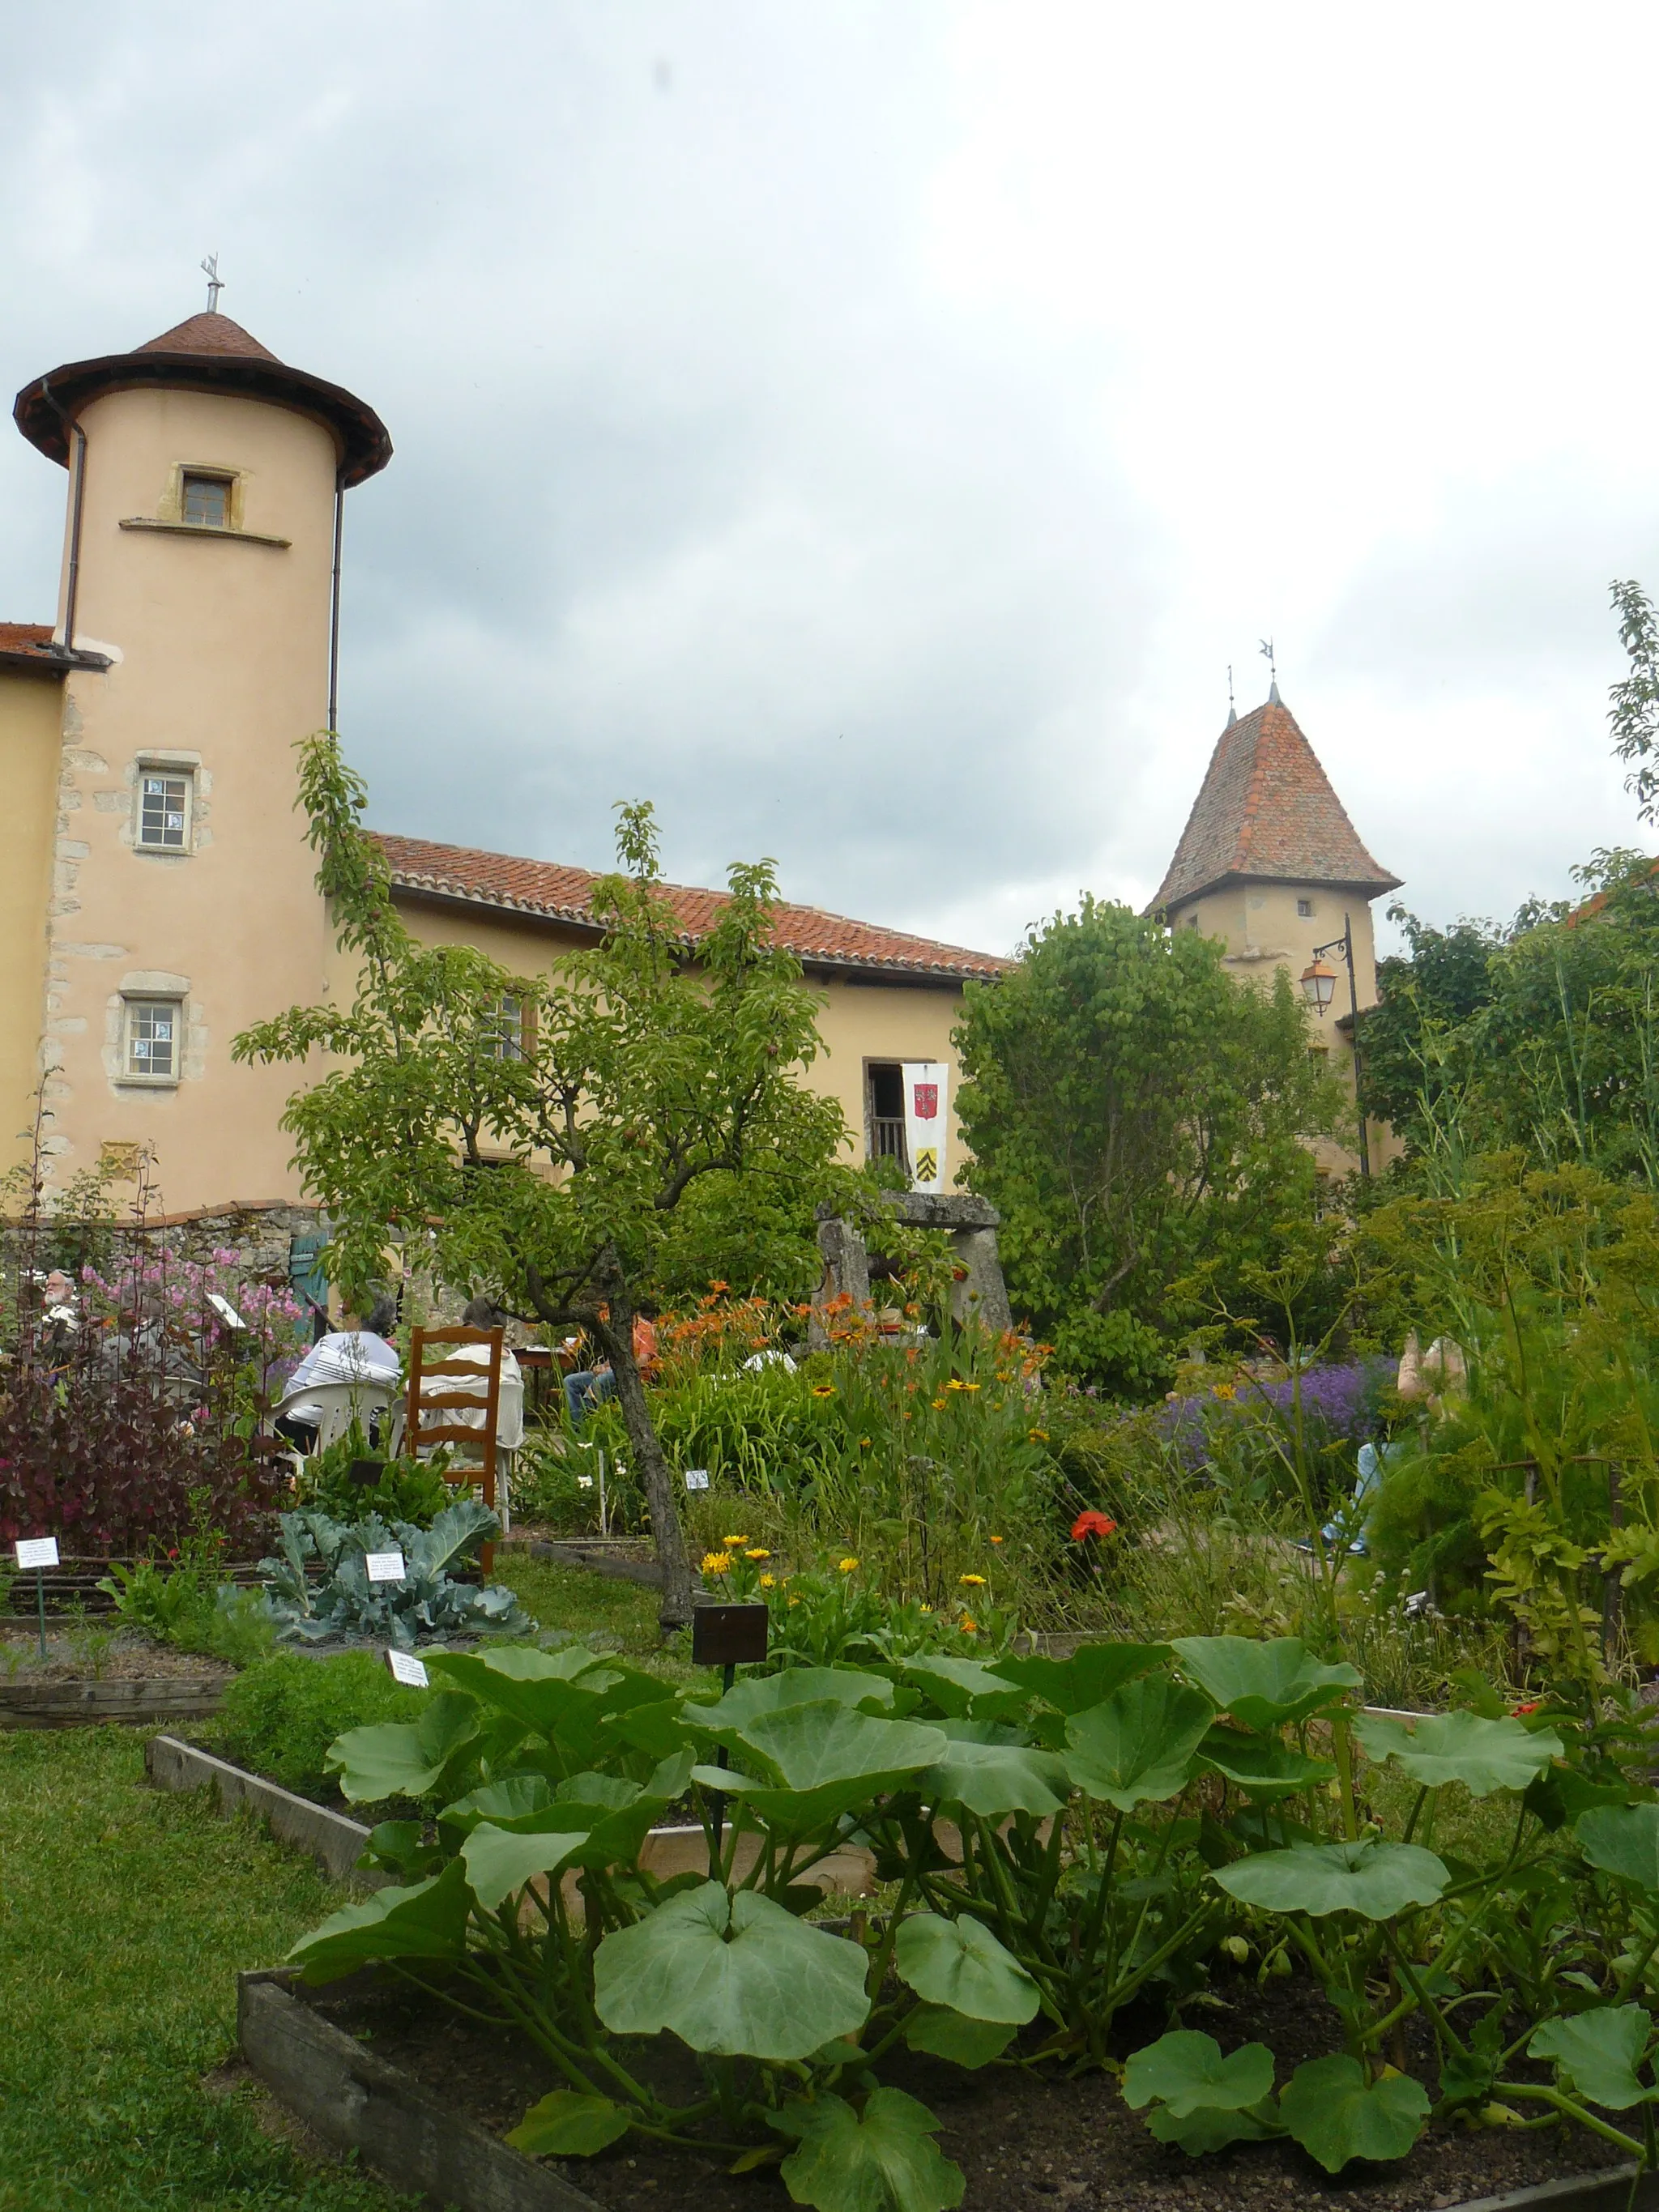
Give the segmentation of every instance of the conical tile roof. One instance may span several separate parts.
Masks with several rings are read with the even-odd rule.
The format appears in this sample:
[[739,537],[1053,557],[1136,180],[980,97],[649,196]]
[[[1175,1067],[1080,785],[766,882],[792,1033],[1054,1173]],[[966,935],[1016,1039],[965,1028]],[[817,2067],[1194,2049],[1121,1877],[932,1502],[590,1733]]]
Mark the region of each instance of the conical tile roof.
[[216,311],[197,313],[136,349],[143,354],[165,353],[195,355],[226,355],[276,362],[278,358],[231,319]]
[[1172,861],[1148,912],[1180,904],[1231,878],[1268,879],[1351,888],[1369,897],[1397,887],[1401,881],[1381,867],[1364,846],[1296,720],[1277,697],[1273,697],[1224,729]]

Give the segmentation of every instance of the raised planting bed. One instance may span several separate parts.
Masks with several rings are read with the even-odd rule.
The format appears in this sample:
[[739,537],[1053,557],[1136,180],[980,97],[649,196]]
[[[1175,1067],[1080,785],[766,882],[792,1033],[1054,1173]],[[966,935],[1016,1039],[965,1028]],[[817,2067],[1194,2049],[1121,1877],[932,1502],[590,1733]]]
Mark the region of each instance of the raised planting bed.
[[[526,2043],[364,1974],[315,1990],[279,1969],[240,1978],[239,2031],[245,2059],[295,2114],[333,2146],[358,2151],[399,2186],[471,2212],[628,2212],[648,2204],[671,2212],[781,2212],[788,2201],[774,2169],[734,2177],[715,2160],[629,2136],[593,2159],[530,2162],[501,2139],[556,2081],[551,2069]],[[939,2115],[939,2147],[965,2172],[963,2212],[997,2212],[1048,2202],[1091,2212],[1304,2212],[1343,2206],[1374,2212],[1646,2212],[1659,2205],[1659,2177],[1646,2176],[1632,2195],[1630,2166],[1596,2161],[1598,2145],[1581,2134],[1432,2127],[1403,2161],[1350,2167],[1334,2179],[1287,2142],[1245,2146],[1197,2163],[1154,2139],[1102,2073],[1075,2078],[1000,2066],[970,2075],[915,2056],[885,2071]],[[1334,2022],[1319,1994],[1296,1980],[1240,1989],[1223,2014],[1228,2045],[1261,2033],[1289,2061],[1333,2046]],[[685,2049],[665,2037],[658,2046],[629,2045],[629,2063],[668,2093],[691,2087]]]
[[[153,1785],[171,1790],[212,1790],[219,1812],[228,1816],[245,1808],[267,1821],[273,1836],[313,1855],[331,1875],[367,1890],[383,1887],[395,1877],[357,1868],[370,1834],[370,1826],[172,1735],[160,1735],[145,1745],[146,1768]],[[639,1864],[661,1881],[687,1871],[707,1872],[708,1848],[703,1830],[697,1826],[660,1826],[647,1834]],[[872,1893],[876,1885],[871,1853],[849,1845],[819,1863],[811,1878],[837,1894],[858,1896]],[[746,1837],[738,1847],[738,1879],[751,1869],[760,1847],[758,1838]]]
[[215,1658],[172,1650],[132,1632],[112,1638],[106,1630],[66,1636],[56,1628],[48,1633],[46,1662],[40,1661],[33,1632],[0,1630],[0,1729],[93,1725],[110,1722],[152,1723],[159,1719],[201,1717],[215,1712],[234,1670]]
[[220,1813],[228,1817],[246,1808],[266,1822],[274,1837],[312,1855],[331,1877],[368,1889],[381,1887],[392,1878],[383,1874],[356,1869],[371,1832],[367,1826],[236,1766],[174,1736],[159,1734],[145,1744],[145,1765],[152,1784],[173,1791],[210,1789]]

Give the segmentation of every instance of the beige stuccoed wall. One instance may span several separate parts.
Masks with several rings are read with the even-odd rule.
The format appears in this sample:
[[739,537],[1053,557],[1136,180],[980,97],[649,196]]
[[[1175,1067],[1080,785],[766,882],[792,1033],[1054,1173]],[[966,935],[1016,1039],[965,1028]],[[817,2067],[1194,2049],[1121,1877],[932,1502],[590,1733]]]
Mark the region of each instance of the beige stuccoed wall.
[[[295,1072],[232,1066],[230,1040],[246,1024],[328,988],[332,951],[296,799],[295,741],[325,721],[336,448],[330,432],[289,410],[240,397],[147,388],[100,396],[80,416],[88,442],[76,644],[114,656],[107,673],[75,672],[68,681],[56,827],[46,1042],[58,1178],[94,1163],[106,1143],[149,1143],[167,1208],[298,1195],[278,1121]],[[149,1089],[123,1079],[122,989],[182,990],[186,1003],[181,1081],[175,1090]],[[198,763],[194,849],[185,857],[135,849],[137,761],[150,750]],[[120,526],[174,516],[181,465],[235,472],[242,530],[290,542],[284,547]]]
[[0,868],[0,1175],[26,1158],[39,1076],[38,1043],[42,1014],[47,907],[51,884],[63,703],[59,679],[0,670],[0,787],[7,793],[11,815],[5,862]]
[[[1228,969],[1237,978],[1270,986],[1276,969],[1284,969],[1300,996],[1300,977],[1313,958],[1315,947],[1342,937],[1346,915],[1352,923],[1357,997],[1362,1009],[1376,1001],[1373,921],[1370,904],[1361,894],[1322,885],[1259,880],[1235,883],[1170,909],[1171,927],[1196,927],[1206,934],[1225,939]],[[1307,1015],[1310,1047],[1328,1050],[1330,1068],[1352,1095],[1353,1078],[1352,1036],[1336,1024],[1350,1011],[1346,964],[1339,952],[1325,957],[1335,977],[1332,1003],[1322,1019],[1310,1007]],[[1373,1119],[1366,1125],[1373,1170],[1382,1164],[1393,1147],[1392,1133]],[[1322,1166],[1344,1173],[1357,1165],[1357,1155],[1333,1145],[1316,1147]],[[1297,912],[1298,900],[1307,900],[1313,912],[1304,918]]]
[[[817,1024],[823,1048],[807,1076],[814,1090],[838,1099],[850,1133],[846,1156],[855,1162],[866,1157],[865,1067],[866,1061],[939,1061],[951,1066],[951,1135],[944,1169],[947,1186],[965,1155],[954,1110],[958,1073],[950,1033],[962,1015],[959,988],[860,983],[808,977],[808,983],[823,1000]],[[438,906],[412,899],[399,902],[412,933],[425,944],[470,944],[513,973],[527,976],[549,974],[574,939],[544,925],[521,924],[472,909]]]

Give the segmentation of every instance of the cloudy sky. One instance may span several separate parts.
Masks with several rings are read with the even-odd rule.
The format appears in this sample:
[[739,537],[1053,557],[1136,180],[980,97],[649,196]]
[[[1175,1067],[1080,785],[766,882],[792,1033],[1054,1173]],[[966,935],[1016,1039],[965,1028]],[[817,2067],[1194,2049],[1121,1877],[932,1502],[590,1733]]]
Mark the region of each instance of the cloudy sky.
[[[1155,889],[1224,716],[1229,662],[1244,708],[1266,690],[1257,640],[1275,637],[1282,689],[1375,854],[1435,921],[1559,893],[1592,847],[1642,840],[1606,741],[1606,689],[1621,671],[1607,581],[1633,574],[1659,591],[1659,448],[1650,108],[1659,30],[1652,6],[1132,7],[1109,0],[288,0],[281,9],[199,0],[56,0],[50,35],[10,39],[0,93],[0,374],[9,392],[52,364],[143,342],[204,303],[198,258],[219,250],[229,312],[279,356],[356,390],[382,412],[398,449],[390,470],[349,499],[342,726],[382,828],[602,866],[615,799],[656,799],[671,876],[714,881],[733,856],[775,855],[790,896],[997,951],[1080,887],[1140,902]],[[51,617],[64,477],[11,436],[0,441],[0,617]]]

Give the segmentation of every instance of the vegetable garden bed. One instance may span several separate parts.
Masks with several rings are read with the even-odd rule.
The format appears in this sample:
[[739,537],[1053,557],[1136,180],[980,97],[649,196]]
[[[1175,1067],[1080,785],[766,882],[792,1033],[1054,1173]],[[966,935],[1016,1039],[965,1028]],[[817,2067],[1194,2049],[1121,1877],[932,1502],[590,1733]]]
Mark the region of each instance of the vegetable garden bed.
[[[290,2109],[338,2148],[356,2148],[399,2185],[474,2212],[628,2212],[642,2203],[702,2212],[763,2212],[787,2203],[774,2168],[742,2177],[632,2136],[595,2158],[533,2165],[500,2138],[556,2081],[551,2069],[523,2040],[475,2025],[366,1975],[315,1991],[282,1970],[240,1978],[239,2024],[244,2057]],[[1201,2166],[1154,2140],[1105,2075],[1075,2078],[1009,2068],[970,2075],[916,2055],[899,2078],[939,2116],[940,2147],[964,2170],[964,2212],[1048,2202],[1088,2212],[1194,2212],[1199,2206],[1258,2212],[1353,2203],[1370,2212],[1623,2212],[1631,2203],[1631,2170],[1580,2136],[1434,2126],[1402,2161],[1352,2169],[1339,2183],[1286,2142],[1243,2146]],[[1291,2060],[1340,2048],[1340,2025],[1318,1991],[1299,1979],[1258,1987],[1242,1977],[1225,1998],[1226,2043],[1259,2035]],[[639,2063],[672,2092],[675,2074],[695,2070],[685,2051],[666,2037]],[[1638,2208],[1659,2203],[1659,2177],[1647,2178],[1634,2199]]]

